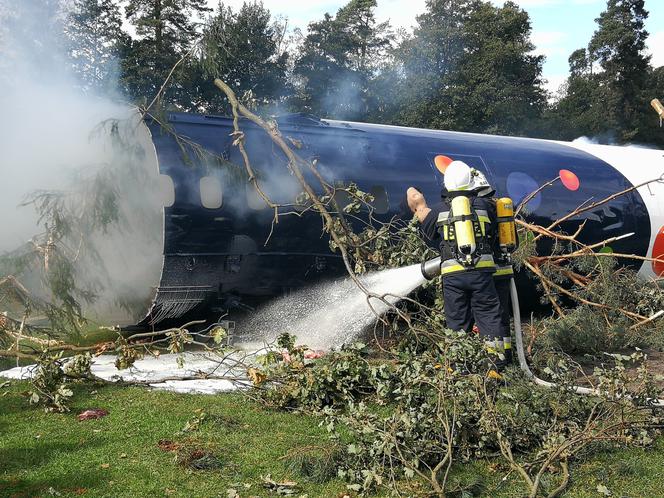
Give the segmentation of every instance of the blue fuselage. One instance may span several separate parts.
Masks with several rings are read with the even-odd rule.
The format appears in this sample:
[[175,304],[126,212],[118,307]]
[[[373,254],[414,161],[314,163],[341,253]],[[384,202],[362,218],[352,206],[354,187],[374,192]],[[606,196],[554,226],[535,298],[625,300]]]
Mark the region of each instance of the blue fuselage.
[[[149,123],[158,156],[160,172],[171,177],[175,190],[175,204],[165,208],[164,270],[155,302],[143,325],[181,321],[190,314],[254,305],[258,302],[343,271],[339,256],[330,251],[327,238],[322,234],[320,216],[314,213],[284,216],[272,227],[274,212],[262,203],[248,183],[240,154],[233,143],[231,119],[174,113],[167,116],[173,132],[184,139],[179,141],[155,122]],[[583,204],[596,201],[632,186],[622,173],[598,157],[570,145],[548,141],[320,120],[303,116],[291,116],[279,121],[279,130],[294,143],[301,158],[317,161],[317,168],[330,184],[339,185],[355,182],[361,190],[375,194],[378,219],[388,220],[398,212],[408,186],[417,186],[429,200],[438,201],[443,178],[433,163],[438,154],[464,162],[484,172],[499,196],[511,196],[516,203],[548,181],[558,177],[563,169],[574,178],[574,182],[557,182],[537,195],[527,206],[527,219],[544,227]],[[635,234],[611,246],[617,252],[646,256],[651,239],[651,221],[645,204],[638,191],[632,191],[564,223],[562,229],[572,234],[583,221],[587,222],[578,239],[589,244],[629,233]],[[288,172],[283,156],[262,130],[242,121],[248,153],[254,167],[260,172],[260,184],[277,202],[290,203],[302,189]],[[205,208],[201,202],[200,180],[205,176],[219,179],[223,199],[219,207]],[[219,156],[215,161],[193,150],[188,140]]]

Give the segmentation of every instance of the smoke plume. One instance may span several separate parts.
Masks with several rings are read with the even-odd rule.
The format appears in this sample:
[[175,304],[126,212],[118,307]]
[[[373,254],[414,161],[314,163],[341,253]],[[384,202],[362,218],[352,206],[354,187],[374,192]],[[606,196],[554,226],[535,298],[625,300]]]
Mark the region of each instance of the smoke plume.
[[[0,120],[1,179],[0,186],[0,254],[16,249],[44,230],[33,205],[20,206],[35,191],[60,191],[82,199],[84,190],[94,179],[102,177],[108,182],[108,188],[118,193],[118,220],[96,233],[87,233],[85,242],[93,247],[101,258],[94,259],[83,256],[77,262],[77,278],[83,287],[94,287],[99,295],[94,308],[89,311],[105,320],[130,321],[136,318],[118,311],[117,302],[145,304],[152,292],[150,287],[157,284],[161,265],[162,238],[161,201],[150,187],[158,174],[156,162],[147,131],[137,118],[136,111],[113,95],[96,95],[85,91],[85,85],[73,74],[69,57],[70,44],[63,32],[67,12],[57,0],[25,0],[18,2],[0,1],[0,98],[2,113]],[[128,157],[109,132],[112,121],[121,125],[114,130],[126,140],[125,148],[143,147],[145,159],[129,166]]]

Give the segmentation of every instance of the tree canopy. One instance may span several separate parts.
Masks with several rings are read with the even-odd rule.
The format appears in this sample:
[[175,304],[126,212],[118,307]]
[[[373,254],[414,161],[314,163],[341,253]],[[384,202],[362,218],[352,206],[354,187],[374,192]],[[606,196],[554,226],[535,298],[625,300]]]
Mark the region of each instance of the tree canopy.
[[650,56],[646,54],[646,42],[648,34],[644,26],[648,13],[645,9],[644,0],[608,0],[606,8],[597,19],[597,28],[587,46],[572,53],[570,57],[570,73],[562,98],[551,108],[556,128],[560,130],[560,138],[570,139],[580,135],[589,135],[608,143],[642,142],[664,144],[664,134],[657,128],[656,117],[647,103],[662,92],[657,83],[657,71],[650,64]]
[[[376,15],[377,0],[350,0],[335,12],[310,21],[306,32],[289,29],[288,19],[275,18],[260,1],[246,2],[236,10],[221,2],[212,10],[206,0],[46,0],[38,5],[13,6],[0,17],[0,33],[10,31],[30,57],[44,56],[44,66],[69,63],[85,91],[107,92],[117,90],[136,103],[150,102],[170,75],[159,105],[175,109],[211,113],[228,113],[228,106],[211,81],[220,76],[244,96],[245,103],[268,112],[305,112],[323,117],[472,132],[533,136],[569,140],[586,134],[601,142],[664,144],[664,136],[648,103],[654,97],[664,97],[664,72],[652,66],[647,50],[646,12],[644,0],[608,0],[590,40],[569,56],[569,76],[556,96],[546,92],[542,75],[544,57],[535,53],[530,16],[515,1],[498,5],[488,0],[428,0],[412,31],[395,30],[388,21],[379,22]],[[51,56],[53,46],[63,46],[60,63]],[[37,19],[50,19],[48,29],[40,29]]]

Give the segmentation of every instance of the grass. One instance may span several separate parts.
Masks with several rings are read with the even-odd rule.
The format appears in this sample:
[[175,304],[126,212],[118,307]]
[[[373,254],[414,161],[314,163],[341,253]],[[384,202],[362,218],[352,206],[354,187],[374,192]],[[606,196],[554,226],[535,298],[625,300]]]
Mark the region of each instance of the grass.
[[[41,408],[29,406],[23,394],[29,387],[26,382],[14,382],[0,389],[0,497],[65,496],[128,497],[174,496],[179,497],[227,497],[229,488],[236,489],[243,498],[251,496],[269,497],[278,495],[264,488],[262,478],[270,474],[273,480],[293,480],[299,483],[298,496],[305,494],[309,497],[337,497],[347,489],[339,479],[319,483],[297,474],[282,457],[294,448],[330,445],[325,429],[318,427],[319,419],[303,415],[270,411],[239,394],[190,395],[153,391],[144,388],[86,384],[76,385],[71,414],[46,414]],[[591,460],[572,466],[572,483],[565,497],[598,498],[597,485],[605,485],[614,496],[637,497],[664,497],[664,439],[648,449],[626,449],[594,455]],[[480,461],[454,467],[453,479],[462,483],[481,482],[486,497],[523,497],[523,488],[513,476],[503,482],[507,469],[492,462]],[[193,470],[176,463],[177,454],[160,449],[159,440],[169,440],[185,446],[200,449],[214,456],[219,466],[210,470]],[[78,422],[75,415],[89,407],[109,410],[109,415],[101,419]],[[184,426],[199,414],[201,409],[208,415],[197,430],[181,433]]]
[[[86,384],[77,386],[71,414],[46,414],[41,408],[30,407],[20,393],[28,388],[28,383],[15,382],[0,395],[0,496],[51,496],[50,488],[65,496],[124,497],[155,496],[198,497],[226,497],[228,488],[235,488],[244,496],[267,496],[260,477],[270,475],[275,480],[291,479],[301,483],[301,491],[311,496],[336,496],[345,489],[345,483],[335,480],[322,484],[307,482],[288,471],[286,463],[281,459],[292,447],[329,443],[324,429],[319,428],[317,419],[294,414],[267,412],[260,406],[235,393],[215,396],[178,394],[152,391],[144,388]],[[174,453],[160,449],[158,442],[165,439],[203,448],[219,459],[220,469],[195,472],[176,464]],[[76,414],[88,408],[104,408],[110,415],[97,420],[77,421]],[[198,430],[178,435],[200,408],[209,414]]]

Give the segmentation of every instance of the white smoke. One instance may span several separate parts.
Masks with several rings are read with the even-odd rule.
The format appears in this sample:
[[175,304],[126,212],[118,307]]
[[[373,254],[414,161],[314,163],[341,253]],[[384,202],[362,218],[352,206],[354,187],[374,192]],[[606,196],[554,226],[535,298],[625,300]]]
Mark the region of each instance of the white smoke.
[[[150,188],[151,182],[158,174],[145,127],[139,126],[132,108],[112,95],[94,95],[83,93],[84,86],[72,73],[63,26],[66,14],[57,0],[23,0],[19,2],[0,1],[0,148],[2,155],[0,166],[0,254],[15,249],[43,230],[38,224],[37,214],[32,206],[19,206],[35,190],[55,190],[76,191],[82,180],[103,171],[116,175],[116,188],[120,193],[120,213],[126,220],[123,228],[111,225],[107,233],[89,235],[102,257],[102,263],[80,260],[78,279],[104,276],[105,283],[96,311],[104,318],[130,321],[134,318],[118,313],[114,303],[117,299],[148,301],[152,286],[157,285],[161,263],[162,239],[161,202]],[[145,164],[135,164],[138,169],[130,179],[114,169],[119,160],[107,129],[92,133],[106,120],[127,120],[134,115],[133,124],[125,130],[128,139],[141,141],[147,147]],[[135,213],[141,213],[142,219],[136,219]]]
[[576,143],[590,145],[607,145],[624,147],[642,149],[657,150],[657,148],[652,146],[641,144],[630,143],[622,144],[617,143],[614,139],[607,140],[596,137],[581,136],[573,140],[572,143]]

